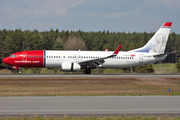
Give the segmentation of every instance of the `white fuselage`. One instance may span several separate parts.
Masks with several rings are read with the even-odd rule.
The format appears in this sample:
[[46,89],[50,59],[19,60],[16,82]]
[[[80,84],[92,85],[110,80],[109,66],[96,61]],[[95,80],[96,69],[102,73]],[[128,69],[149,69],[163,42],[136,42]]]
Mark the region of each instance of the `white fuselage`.
[[[105,57],[113,54],[113,51],[107,51],[109,52],[101,51],[61,51],[49,50],[45,50],[45,66],[43,67],[52,68],[61,68],[62,63],[64,62],[68,62],[77,63],[81,61],[89,60],[99,58]],[[104,59],[105,62],[102,64],[101,68],[125,68],[138,66],[142,65],[156,62],[162,60],[166,57],[166,55],[159,57],[153,57],[154,53],[136,52],[122,52],[120,51],[117,56],[112,58]]]

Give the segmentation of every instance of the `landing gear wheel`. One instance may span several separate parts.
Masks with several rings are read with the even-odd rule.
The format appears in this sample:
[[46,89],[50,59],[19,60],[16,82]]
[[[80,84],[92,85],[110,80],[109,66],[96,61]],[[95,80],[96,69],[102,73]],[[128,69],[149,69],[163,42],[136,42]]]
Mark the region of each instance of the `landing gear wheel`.
[[21,74],[21,70],[19,70],[19,74]]
[[21,74],[21,68],[19,66],[19,74]]
[[91,74],[91,70],[89,69],[87,69],[83,72],[86,74]]

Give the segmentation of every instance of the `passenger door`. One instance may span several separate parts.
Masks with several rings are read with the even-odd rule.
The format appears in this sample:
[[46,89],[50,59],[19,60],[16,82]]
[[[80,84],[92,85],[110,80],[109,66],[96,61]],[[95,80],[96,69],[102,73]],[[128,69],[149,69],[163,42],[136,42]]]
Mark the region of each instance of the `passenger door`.
[[139,56],[139,63],[143,63],[143,55],[141,53]]
[[22,61],[27,61],[27,54],[28,53],[24,52],[22,54]]

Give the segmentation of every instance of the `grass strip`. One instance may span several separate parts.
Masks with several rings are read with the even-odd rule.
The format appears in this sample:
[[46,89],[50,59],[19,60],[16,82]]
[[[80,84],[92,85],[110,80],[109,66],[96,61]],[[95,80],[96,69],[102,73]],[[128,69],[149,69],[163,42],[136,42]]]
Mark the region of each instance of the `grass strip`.
[[169,89],[170,87],[171,91],[171,95],[180,95],[180,78],[0,78],[0,96],[123,96],[144,95],[168,95]]

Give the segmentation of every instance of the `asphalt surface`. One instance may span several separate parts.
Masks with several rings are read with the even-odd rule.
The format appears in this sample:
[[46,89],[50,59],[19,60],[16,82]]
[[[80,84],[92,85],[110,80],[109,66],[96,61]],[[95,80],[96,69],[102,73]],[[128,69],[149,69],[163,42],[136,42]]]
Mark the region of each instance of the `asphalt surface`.
[[48,116],[52,115],[53,116],[65,116],[63,115],[72,116],[127,116],[131,115],[152,116],[162,116],[166,115],[173,116],[180,116],[180,96],[79,96],[65,97],[61,96],[63,97],[0,97],[0,115],[1,117],[10,116],[14,116],[16,117],[25,115],[28,116],[35,116],[33,115],[44,116],[44,115]]
[[98,74],[100,75],[96,74],[92,74],[88,75],[84,74],[49,74],[51,75],[43,74],[44,75],[38,74],[12,74],[2,75],[1,73],[0,78],[62,78],[60,77],[64,78],[67,77],[65,78],[70,78],[70,77],[74,78],[85,77],[89,78],[90,77],[129,77],[144,78],[153,78],[168,77],[180,77],[180,74]]

